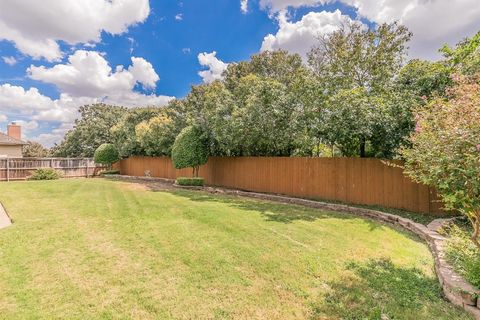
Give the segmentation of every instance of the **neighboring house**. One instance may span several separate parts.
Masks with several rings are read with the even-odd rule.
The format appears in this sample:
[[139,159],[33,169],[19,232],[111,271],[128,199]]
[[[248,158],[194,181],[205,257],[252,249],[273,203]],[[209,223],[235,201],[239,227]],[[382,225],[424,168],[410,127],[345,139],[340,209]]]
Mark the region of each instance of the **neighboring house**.
[[0,158],[10,157],[14,158],[15,157],[23,157],[22,150],[23,146],[27,144],[27,143],[21,140],[21,126],[14,123],[12,123],[7,126],[7,134],[0,132]]

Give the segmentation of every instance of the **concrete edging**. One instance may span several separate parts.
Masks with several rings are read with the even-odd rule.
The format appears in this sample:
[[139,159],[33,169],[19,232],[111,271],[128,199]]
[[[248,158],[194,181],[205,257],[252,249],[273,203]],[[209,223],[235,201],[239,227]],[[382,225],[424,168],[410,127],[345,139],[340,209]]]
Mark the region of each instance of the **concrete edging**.
[[[445,255],[445,244],[446,238],[439,234],[436,230],[432,230],[423,224],[417,223],[412,220],[377,210],[355,207],[342,204],[336,204],[291,197],[230,189],[214,187],[195,188],[195,190],[202,190],[211,193],[218,193],[272,201],[284,203],[301,205],[309,207],[328,210],[338,212],[347,212],[401,227],[414,233],[426,242],[434,258],[435,270],[439,281],[442,287],[445,297],[452,303],[463,308],[475,317],[475,319],[480,320],[480,290],[474,287],[458,274],[446,260]],[[121,179],[128,180],[161,181],[173,184],[174,180],[161,178],[122,176],[114,176]]]
[[0,229],[2,229],[10,226],[11,224],[12,226],[12,222],[9,216],[6,211],[1,202],[0,203]]

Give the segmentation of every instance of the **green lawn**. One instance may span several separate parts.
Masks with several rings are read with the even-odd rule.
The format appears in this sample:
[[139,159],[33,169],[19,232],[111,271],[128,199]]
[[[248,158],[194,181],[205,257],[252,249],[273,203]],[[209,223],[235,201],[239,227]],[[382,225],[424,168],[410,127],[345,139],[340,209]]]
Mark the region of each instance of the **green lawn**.
[[0,318],[15,319],[279,319],[381,319],[427,319],[470,319],[466,314],[444,301],[433,271],[433,259],[424,243],[411,235],[388,226],[354,216],[295,206],[183,191],[150,191],[137,184],[97,179],[80,179],[43,182],[22,182],[0,183],[0,198],[14,221],[14,226],[0,230]]

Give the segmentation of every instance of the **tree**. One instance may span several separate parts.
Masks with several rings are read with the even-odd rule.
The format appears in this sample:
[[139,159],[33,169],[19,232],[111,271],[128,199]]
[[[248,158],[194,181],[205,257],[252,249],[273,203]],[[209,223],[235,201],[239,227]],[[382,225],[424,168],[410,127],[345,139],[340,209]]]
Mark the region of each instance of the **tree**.
[[104,104],[93,104],[82,106],[78,109],[80,116],[75,122],[74,128],[67,133],[60,144],[54,146],[53,150],[54,156],[73,157],[92,157],[95,151],[101,144],[111,142],[112,138],[110,132],[110,128],[116,124],[126,111],[124,107],[113,106]]
[[[390,94],[395,88],[394,80],[406,57],[406,44],[412,35],[407,28],[396,23],[379,25],[377,29],[365,29],[360,23],[354,23],[348,26],[344,26],[337,31],[328,36],[319,38],[318,43],[308,54],[308,62],[320,85],[323,92],[328,98],[325,106],[321,112],[317,113],[320,118],[317,122],[317,135],[320,131],[324,138],[333,145],[337,145],[342,151],[344,155],[351,156],[357,154],[364,158],[367,154],[368,147],[372,150],[371,156],[376,154],[382,156],[391,150],[384,150],[378,153],[378,149],[385,149],[386,145],[380,146],[374,145],[382,139],[374,139],[375,130],[381,129],[384,134],[395,133],[395,131],[385,129],[398,127],[396,118],[390,116],[392,107],[388,100]],[[391,141],[399,139],[395,137],[383,137]]]
[[444,95],[446,88],[452,85],[451,72],[443,61],[434,62],[416,59],[412,60],[400,70],[399,74],[396,80],[396,83],[401,89],[410,91],[419,98],[419,103],[421,97],[429,99],[436,95]]
[[118,161],[119,160],[119,156],[118,152],[113,144],[110,144],[107,143],[103,144],[97,148],[94,154],[94,159],[95,163],[97,163],[107,165],[111,168],[112,164]]
[[267,78],[261,78],[255,75],[251,74],[242,78],[234,93],[236,101],[235,109],[232,111],[232,115],[228,130],[231,134],[233,139],[233,148],[236,155],[249,156],[290,156],[295,148],[294,141],[295,141],[296,125],[294,121],[293,113],[295,109],[295,104],[291,102],[285,85],[273,79]]
[[189,167],[193,167],[193,176],[198,177],[199,166],[200,166],[206,163],[208,159],[208,153],[207,142],[204,133],[198,128],[193,126],[185,127],[176,138],[172,150],[172,160],[175,168],[180,169]]
[[429,103],[415,111],[416,128],[410,138],[411,148],[403,148],[401,152],[406,161],[405,166],[405,172],[415,181],[436,187],[447,209],[457,210],[467,216],[473,227],[472,240],[480,250],[480,108],[480,92],[479,77],[473,80],[468,80],[462,77],[456,77],[456,85],[446,92],[447,97],[437,97]]
[[220,81],[216,81],[211,83],[192,87],[192,90],[184,100],[186,116],[188,125],[195,126],[203,132],[207,140],[209,150],[209,154],[218,156],[223,155],[232,155],[232,137],[228,131],[228,123],[231,117],[234,103],[234,98],[231,92]]
[[40,158],[45,157],[49,157],[50,155],[50,151],[42,146],[39,142],[28,141],[26,145],[23,146],[23,148],[22,153],[24,157],[36,157]]
[[240,79],[250,74],[253,74],[259,77],[273,79],[289,87],[290,87],[299,76],[308,72],[303,63],[300,55],[296,54],[292,54],[284,50],[276,50],[274,51],[265,51],[251,56],[250,61],[245,61],[238,63],[229,64],[225,73],[225,79],[224,81],[227,88],[232,91],[239,84]]
[[354,23],[348,26],[344,26],[330,35],[319,38],[318,42],[308,54],[308,62],[315,74],[326,83],[328,91],[334,94],[341,90],[363,87],[368,91],[378,92],[387,90],[406,59],[407,48],[406,44],[412,35],[407,28],[396,23],[379,25],[376,29],[365,29],[361,23]]
[[148,156],[170,156],[172,148],[175,138],[179,132],[176,129],[173,120],[166,114],[162,114],[148,120],[142,122],[135,127],[135,134],[140,145]]
[[137,125],[144,121],[147,121],[156,116],[162,113],[162,108],[148,107],[144,108],[138,108],[128,109],[118,121],[108,129],[111,136],[111,141],[117,149],[121,157],[126,157],[134,155],[146,155],[146,152],[139,142],[135,134],[135,129]]
[[457,44],[455,48],[451,48],[446,45],[440,50],[443,54],[445,58],[445,62],[449,69],[453,72],[469,76],[478,74],[480,71],[480,30],[471,38],[467,38]]

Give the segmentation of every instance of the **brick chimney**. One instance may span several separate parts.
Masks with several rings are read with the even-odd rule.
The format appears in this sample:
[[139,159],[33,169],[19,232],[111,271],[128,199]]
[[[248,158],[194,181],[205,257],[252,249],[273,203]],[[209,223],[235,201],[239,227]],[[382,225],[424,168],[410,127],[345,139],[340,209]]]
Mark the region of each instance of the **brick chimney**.
[[16,139],[21,140],[21,126],[16,124],[15,122],[10,123],[12,124],[8,124],[7,129],[7,135],[11,137]]

